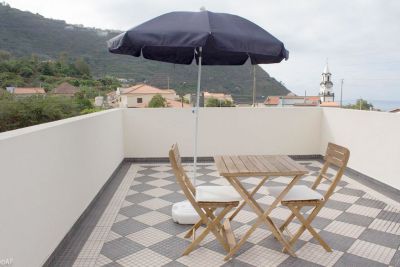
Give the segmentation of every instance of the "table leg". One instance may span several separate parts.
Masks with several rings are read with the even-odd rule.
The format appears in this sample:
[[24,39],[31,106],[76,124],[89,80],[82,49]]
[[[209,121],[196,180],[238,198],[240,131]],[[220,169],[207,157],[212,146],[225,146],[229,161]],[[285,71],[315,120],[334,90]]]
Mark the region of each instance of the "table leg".
[[[253,197],[257,191],[261,188],[261,186],[265,184],[266,180],[270,177],[269,176],[265,176],[261,181],[253,190],[250,194],[251,197]],[[235,217],[244,206],[246,203],[247,202],[243,201],[241,203],[235,210],[229,218],[230,222]]]
[[245,202],[250,205],[259,217],[255,224],[250,228],[242,238],[236,245],[228,254],[223,260],[227,260],[233,256],[237,251],[246,241],[249,237],[259,225],[263,222],[269,227],[272,233],[283,246],[290,255],[296,257],[296,255],[292,249],[289,243],[285,238],[282,233],[279,229],[273,222],[269,216],[268,216],[272,211],[280,202],[301,176],[302,175],[296,175],[288,185],[279,195],[264,213],[258,202],[257,203],[254,199],[240,183],[236,177],[229,177],[228,180],[232,185],[244,199]]

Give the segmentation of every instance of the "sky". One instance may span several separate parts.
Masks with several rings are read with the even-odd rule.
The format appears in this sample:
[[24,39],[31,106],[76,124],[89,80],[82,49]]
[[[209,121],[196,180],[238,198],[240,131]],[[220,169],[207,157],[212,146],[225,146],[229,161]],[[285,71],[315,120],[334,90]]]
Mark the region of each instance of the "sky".
[[341,79],[343,79],[343,99],[356,99],[361,97],[370,101],[377,100],[400,101],[400,0],[337,0],[333,1],[323,0],[273,0],[166,0],[59,0],[55,1],[37,0],[33,1],[21,0],[6,0],[12,7],[37,13],[49,18],[60,19],[72,24],[81,24],[85,26],[106,29],[126,30],[164,13],[172,11],[197,11],[202,7],[214,12],[232,13],[246,18],[259,25],[282,41],[290,52],[289,60],[279,64],[261,65],[271,76],[284,83],[287,88],[298,95],[318,95],[322,72],[327,60],[334,85],[333,90],[339,98]]

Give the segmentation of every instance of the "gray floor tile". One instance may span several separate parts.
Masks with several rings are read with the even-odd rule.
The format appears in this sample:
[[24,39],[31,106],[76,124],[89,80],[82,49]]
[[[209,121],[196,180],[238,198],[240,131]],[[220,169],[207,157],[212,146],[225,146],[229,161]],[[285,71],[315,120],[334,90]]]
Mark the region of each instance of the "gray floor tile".
[[347,188],[343,188],[339,190],[336,192],[348,195],[356,196],[361,197],[365,194],[365,192],[361,190]]
[[400,222],[400,213],[391,212],[391,211],[382,210],[378,215],[377,218],[379,219],[388,220],[386,221]]
[[374,218],[369,217],[361,215],[359,215],[351,213],[343,212],[342,214],[338,216],[335,220],[345,222],[350,223],[361,226],[368,227],[374,219]]
[[190,239],[185,239],[187,240],[174,236],[171,237],[155,244],[148,248],[158,253],[171,259],[175,260],[181,257],[184,251],[191,242]]
[[182,194],[175,192],[168,194],[160,197],[160,198],[173,203],[179,202],[185,200],[186,200],[185,196]]
[[325,207],[326,207],[335,209],[344,211],[348,209],[352,204],[347,203],[339,201],[333,200],[334,199],[330,199],[326,202]]
[[327,226],[333,221],[325,218],[320,217],[316,216],[318,217],[315,217],[313,221],[312,220],[311,225],[315,228],[319,229],[323,229]]
[[150,196],[149,195],[141,193],[136,193],[138,194],[133,194],[126,197],[125,199],[130,202],[136,204],[140,203],[147,200],[154,198]]
[[387,204],[381,201],[377,200],[370,199],[364,198],[360,198],[354,203],[356,204],[369,207],[381,209],[385,208],[387,205]]
[[[133,205],[127,206],[120,209],[119,213],[128,217],[133,217],[138,216],[151,211],[151,209],[145,207],[140,205],[134,204]],[[146,199],[142,200],[145,201]]]
[[[280,242],[277,241],[273,235],[270,235],[264,239],[257,244],[257,245],[261,246],[277,251],[281,252],[283,247]],[[293,248],[295,251],[301,248],[305,243],[306,242],[302,240],[298,240],[293,247]]]
[[345,253],[336,263],[333,267],[342,267],[346,266],[357,267],[381,267],[388,266],[375,261],[374,261],[348,253]]
[[223,263],[222,267],[254,267],[254,265],[249,264],[234,258],[228,261],[224,264]]
[[144,224],[133,219],[129,218],[129,219],[118,222],[113,224],[111,230],[120,235],[125,236],[130,234],[144,229],[150,226]]
[[400,237],[397,235],[392,234],[383,232],[372,229],[367,229],[360,235],[359,239],[366,241],[367,241],[381,245],[395,249],[398,249],[400,245]]
[[114,261],[120,259],[138,251],[145,248],[145,247],[127,238],[123,237],[122,237],[115,240],[108,242],[104,243],[103,248],[102,246],[101,254]]
[[132,189],[133,190],[141,193],[148,190],[156,188],[156,187],[145,183],[141,183],[130,187],[130,189]]
[[163,231],[170,234],[174,235],[178,235],[190,229],[191,227],[191,225],[181,225],[176,223],[171,219],[165,221],[160,223],[153,226],[155,228]]
[[[332,233],[327,231],[321,230],[319,233],[320,235],[323,239],[332,249],[345,252],[346,251],[347,251],[356,240],[356,239],[349,237]],[[314,238],[309,241],[311,242],[319,245],[319,242],[315,239]]]
[[289,257],[279,265],[277,266],[282,267],[295,267],[299,266],[306,267],[320,267],[322,266],[299,258]]

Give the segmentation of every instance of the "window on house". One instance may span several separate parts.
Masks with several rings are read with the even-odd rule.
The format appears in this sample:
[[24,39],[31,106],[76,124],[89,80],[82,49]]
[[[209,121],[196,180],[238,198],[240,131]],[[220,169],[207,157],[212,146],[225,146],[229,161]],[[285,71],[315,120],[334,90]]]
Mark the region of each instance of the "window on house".
[[137,98],[137,103],[142,103],[143,102],[142,98]]

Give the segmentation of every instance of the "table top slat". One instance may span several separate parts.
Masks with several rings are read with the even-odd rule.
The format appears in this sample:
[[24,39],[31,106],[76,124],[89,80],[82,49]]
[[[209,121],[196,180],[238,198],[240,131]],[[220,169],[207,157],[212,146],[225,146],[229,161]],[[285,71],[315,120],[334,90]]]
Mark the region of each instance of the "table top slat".
[[279,162],[283,165],[289,170],[297,170],[297,168],[296,167],[292,165],[287,161],[286,160],[284,156],[280,157],[277,157],[277,161]]
[[249,170],[242,161],[239,156],[233,156],[229,157],[231,158],[239,172],[242,173],[247,173],[252,171],[253,170]]
[[282,172],[286,172],[291,170],[288,168],[280,162],[278,156],[263,156],[266,157],[269,162],[280,171]]
[[251,161],[260,171],[261,172],[265,171],[265,166],[258,160],[256,156],[252,156],[254,157],[248,157],[249,161]]
[[229,172],[222,157],[220,156],[215,156],[214,159],[217,169],[222,173],[227,173]]
[[224,161],[227,168],[228,169],[228,173],[240,173],[230,156],[222,156],[223,160]]
[[239,156],[239,157],[246,166],[249,171],[258,172],[262,171],[263,170],[259,168],[254,164],[253,163],[250,159],[251,159],[251,157],[241,156]]
[[270,160],[265,157],[265,156],[257,156],[257,160],[259,160],[265,167],[266,171],[273,172],[279,172],[279,169],[274,166],[270,161]]
[[304,166],[298,163],[292,159],[288,156],[283,156],[282,159],[283,160],[287,162],[291,167],[292,165],[292,168],[297,170],[300,171],[308,171]]

